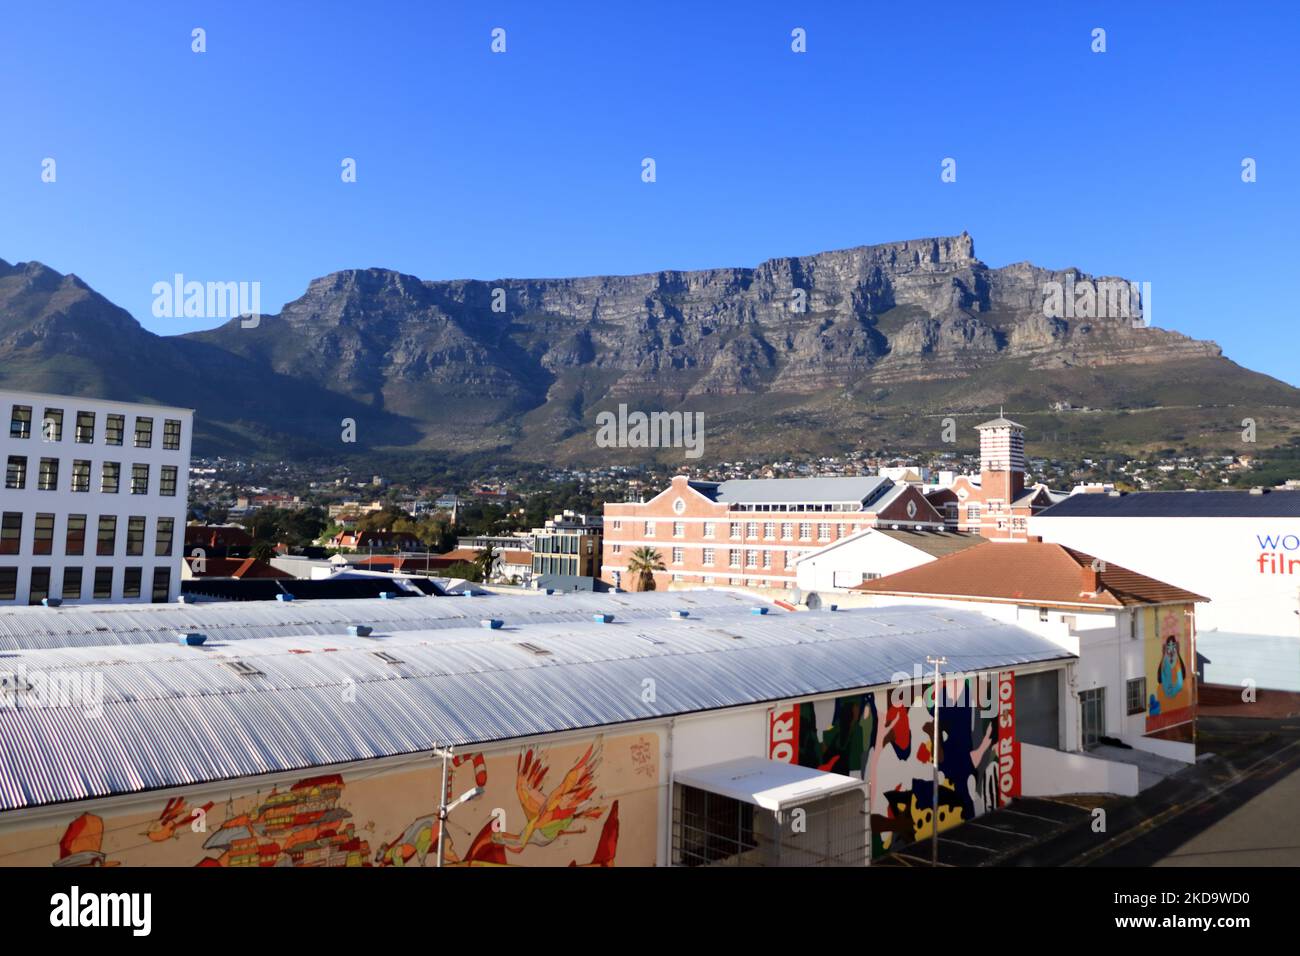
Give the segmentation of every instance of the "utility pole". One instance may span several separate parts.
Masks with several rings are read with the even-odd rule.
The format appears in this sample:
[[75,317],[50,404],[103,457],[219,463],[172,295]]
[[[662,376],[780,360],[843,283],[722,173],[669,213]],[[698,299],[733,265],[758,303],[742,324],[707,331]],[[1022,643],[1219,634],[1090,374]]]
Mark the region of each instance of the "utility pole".
[[437,841],[436,866],[441,869],[444,858],[444,835],[448,816],[453,809],[463,803],[478,797],[484,792],[482,787],[476,786],[449,803],[448,799],[450,782],[449,773],[449,762],[453,755],[453,748],[435,748],[432,752],[433,756],[442,758],[442,781],[439,796],[439,810],[438,814],[439,826]]
[[948,663],[946,657],[941,656],[937,657],[927,656],[926,662],[935,666],[934,694],[933,745],[931,757],[933,774],[932,811],[932,866],[937,866],[938,858],[938,840],[939,828],[938,805],[939,783],[939,751],[941,738],[940,719],[942,689],[940,681],[940,665]]

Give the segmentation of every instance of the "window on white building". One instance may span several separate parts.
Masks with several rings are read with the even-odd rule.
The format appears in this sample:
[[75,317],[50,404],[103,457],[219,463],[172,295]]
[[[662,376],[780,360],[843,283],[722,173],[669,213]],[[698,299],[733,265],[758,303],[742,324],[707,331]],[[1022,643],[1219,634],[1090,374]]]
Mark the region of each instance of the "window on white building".
[[55,519],[55,514],[39,513],[35,515],[33,549],[33,555],[50,555],[53,551],[53,543]]
[[1146,677],[1140,677],[1126,681],[1126,690],[1127,714],[1130,716],[1145,713],[1147,708]]
[[23,515],[19,512],[4,512],[0,517],[0,554],[9,555],[15,555],[19,554]]
[[95,412],[79,411],[77,413],[74,439],[76,443],[90,444],[94,442],[95,420]]
[[10,437],[16,439],[25,439],[30,438],[31,431],[32,411],[31,406],[13,405],[11,414]]
[[62,442],[63,421],[64,413],[62,409],[45,408],[42,424],[42,437],[45,442]]
[[85,493],[90,492],[91,472],[91,462],[87,460],[73,460],[71,491]]
[[6,489],[21,490],[26,487],[27,465],[27,456],[8,456],[5,485]]
[[115,541],[117,520],[115,516],[99,516],[96,555],[101,556],[112,556],[115,552]]
[[141,448],[148,448],[152,447],[153,419],[150,417],[137,417],[135,421],[134,447]]
[[59,465],[59,460],[54,458],[42,458],[40,462],[40,469],[38,479],[38,489],[44,491],[52,491],[57,490]]

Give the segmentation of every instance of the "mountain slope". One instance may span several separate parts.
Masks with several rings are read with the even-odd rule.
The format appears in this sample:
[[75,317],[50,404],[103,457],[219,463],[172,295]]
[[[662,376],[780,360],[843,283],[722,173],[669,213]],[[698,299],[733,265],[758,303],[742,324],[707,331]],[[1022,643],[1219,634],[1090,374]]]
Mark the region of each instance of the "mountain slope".
[[[57,391],[78,390],[194,405],[205,428],[199,435],[219,447],[247,442],[296,454],[348,452],[338,441],[341,417],[357,418],[359,447],[464,452],[497,448],[521,460],[606,461],[594,444],[594,415],[623,403],[645,410],[705,411],[711,451],[829,451],[863,441],[936,446],[939,427],[925,416],[977,414],[1002,403],[1047,431],[1054,401],[1127,412],[1147,425],[1124,422],[1124,441],[1142,445],[1188,429],[1185,419],[1213,419],[1199,431],[1217,435],[1249,405],[1284,430],[1300,411],[1300,391],[1224,359],[1218,345],[1119,319],[1044,317],[1044,284],[1088,281],[1083,273],[1045,270],[1024,262],[993,270],[975,257],[972,239],[964,234],[771,260],[749,268],[561,279],[432,282],[381,269],[347,270],[314,280],[302,296],[248,330],[236,319],[209,331],[176,337],[156,337],[72,276],[63,277],[38,264],[0,265],[0,381]],[[1196,406],[1230,406],[1234,409],[1210,415]]]

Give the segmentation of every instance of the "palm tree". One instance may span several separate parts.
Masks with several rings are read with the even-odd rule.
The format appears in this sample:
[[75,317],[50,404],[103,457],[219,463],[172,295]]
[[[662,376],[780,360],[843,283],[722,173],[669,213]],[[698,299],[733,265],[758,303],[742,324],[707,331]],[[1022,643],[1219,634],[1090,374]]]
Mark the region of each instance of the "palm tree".
[[650,591],[655,590],[654,572],[666,570],[659,552],[652,547],[644,546],[634,549],[631,553],[628,564],[628,573],[638,581],[640,591]]
[[489,544],[477,552],[473,563],[479,569],[482,582],[489,584],[497,556],[493,545]]
[[255,542],[251,547],[248,555],[255,560],[261,562],[268,562],[276,556],[276,552],[273,544],[264,538]]

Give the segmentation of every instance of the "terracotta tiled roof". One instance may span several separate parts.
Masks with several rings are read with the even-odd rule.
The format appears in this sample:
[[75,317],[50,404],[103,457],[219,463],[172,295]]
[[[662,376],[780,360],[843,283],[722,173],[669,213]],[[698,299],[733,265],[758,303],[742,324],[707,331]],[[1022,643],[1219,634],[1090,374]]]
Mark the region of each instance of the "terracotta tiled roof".
[[271,579],[292,579],[294,575],[274,567],[268,563],[249,558],[200,558],[188,556],[186,558],[194,577],[205,578]]
[[1035,542],[993,542],[944,556],[924,565],[857,585],[856,590],[899,596],[953,597],[962,599],[1107,608],[1180,602],[1206,602],[1208,598],[1102,560],[1094,564],[1095,557],[1057,544]]

